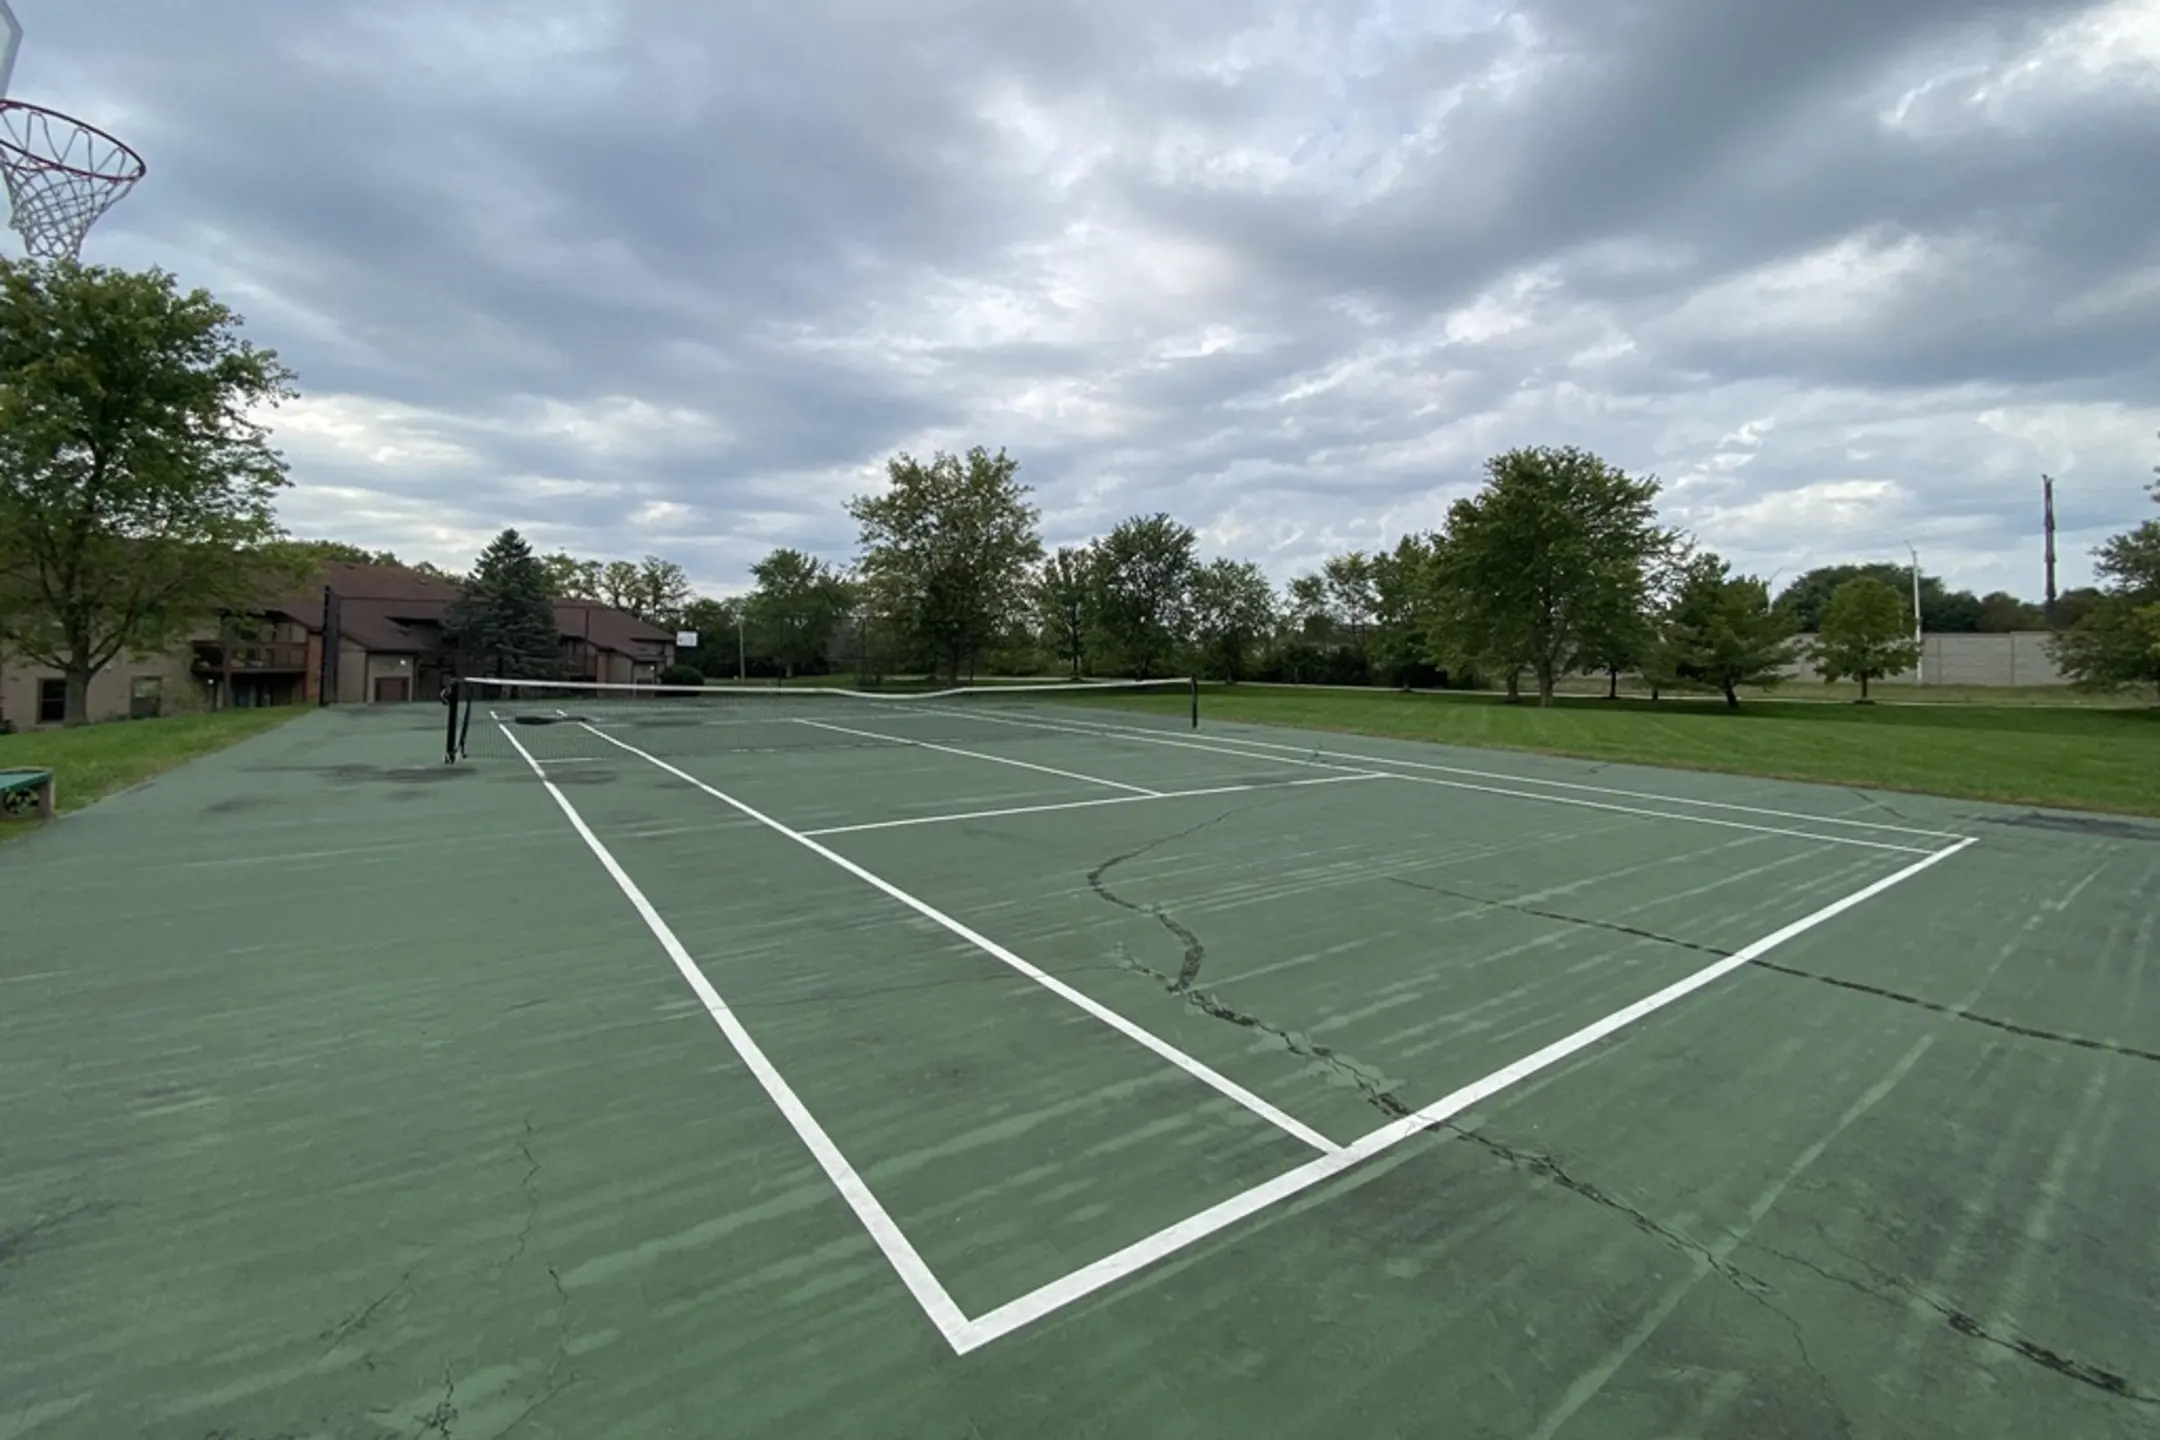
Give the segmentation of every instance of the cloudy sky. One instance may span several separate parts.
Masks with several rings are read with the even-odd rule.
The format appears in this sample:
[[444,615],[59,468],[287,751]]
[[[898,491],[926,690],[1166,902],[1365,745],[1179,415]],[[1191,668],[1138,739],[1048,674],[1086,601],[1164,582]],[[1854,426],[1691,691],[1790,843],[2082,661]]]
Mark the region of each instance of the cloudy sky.
[[1665,482],[1668,515],[1758,574],[1918,549],[1957,585],[2039,594],[2039,474],[2057,475],[2066,585],[2084,581],[2092,542],[2152,513],[2143,488],[2160,453],[2160,8],[1957,0],[1182,0],[189,0],[12,0],[27,32],[13,91],[96,120],[139,148],[151,175],[89,239],[86,261],[166,268],[221,295],[298,371],[306,395],[275,422],[296,480],[288,525],[459,567],[502,525],[586,555],[667,554],[717,592],[780,543],[845,560],[855,537],[841,507],[901,451],[1011,449],[1057,543],[1163,508],[1198,528],[1206,550],[1260,560],[1276,578],[1434,524],[1497,450],[1573,442]]

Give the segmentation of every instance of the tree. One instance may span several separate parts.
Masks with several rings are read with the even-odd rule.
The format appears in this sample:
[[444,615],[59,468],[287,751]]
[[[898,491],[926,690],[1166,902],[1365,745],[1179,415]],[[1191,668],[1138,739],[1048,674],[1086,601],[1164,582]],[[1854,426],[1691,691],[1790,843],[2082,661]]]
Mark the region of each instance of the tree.
[[785,677],[823,666],[839,624],[848,611],[851,599],[846,581],[825,563],[794,549],[778,548],[751,567],[756,587],[744,603],[745,626],[757,639],[759,649],[778,663]]
[[692,661],[706,676],[735,676],[743,662],[746,636],[739,636],[737,627],[742,604],[739,600],[698,597],[685,604],[680,619],[680,628],[696,633],[699,642],[692,653]]
[[[1835,589],[1852,579],[1875,578],[1902,595],[1910,619],[1912,584],[1911,570],[1905,565],[1893,562],[1823,566],[1804,573],[1781,590],[1776,605],[1792,619],[1799,632],[1818,632],[1822,613]],[[1984,603],[1967,591],[1949,592],[1941,578],[1923,573],[1920,581],[1922,629],[1932,633],[1969,632],[1982,628]]]
[[598,602],[611,608],[626,611],[635,611],[641,587],[641,576],[638,566],[634,562],[618,560],[603,562],[593,562],[597,567],[594,576]]
[[1853,678],[1860,683],[1862,700],[1867,700],[1869,682],[1912,669],[1920,659],[1922,646],[1914,637],[1906,601],[1892,587],[1870,576],[1844,582],[1835,590],[1821,613],[1819,635],[1813,647],[1814,664],[1826,683]]
[[1034,577],[1033,599],[1037,620],[1049,650],[1068,668],[1071,679],[1079,680],[1085,671],[1089,639],[1095,625],[1094,602],[1094,561],[1091,548],[1065,545],[1049,556]]
[[1536,677],[1541,705],[1553,702],[1558,677],[1579,668],[1583,644],[1593,629],[1627,606],[1641,604],[1651,565],[1675,543],[1675,537],[1655,524],[1656,481],[1632,478],[1592,454],[1571,447],[1514,450],[1487,462],[1487,485],[1479,494],[1450,506],[1447,584],[1452,590],[1455,623],[1509,673],[1526,668]]
[[369,550],[364,547],[334,540],[315,539],[286,542],[295,557],[317,568],[326,563],[345,563],[380,566],[401,566],[401,562],[393,552],[385,550]]
[[1368,643],[1380,603],[1376,558],[1361,550],[1329,557],[1323,564],[1321,580],[1330,616],[1360,660],[1369,660]]
[[555,679],[561,669],[562,643],[549,591],[546,569],[517,530],[505,528],[483,552],[446,613],[443,630],[456,648],[465,673],[501,678]]
[[2107,595],[2094,605],[2072,629],[2055,634],[2049,641],[2056,664],[2077,689],[2109,694],[2149,684],[2160,691],[2160,602],[2142,604],[2123,596]]
[[1001,451],[994,457],[978,445],[963,460],[940,451],[926,464],[903,453],[888,463],[889,488],[881,494],[854,496],[846,508],[861,530],[858,572],[874,615],[901,626],[956,684],[985,646],[1007,629],[1024,610],[1030,570],[1042,557],[1037,511],[1027,502],[1028,488],[1015,480],[1018,462]]
[[1211,674],[1233,684],[1244,678],[1255,650],[1272,632],[1276,623],[1275,593],[1257,564],[1221,558],[1199,567],[1192,575],[1190,587],[1194,637]]
[[[2129,531],[2111,538],[2095,549],[2095,570],[2104,583],[2068,630],[2057,633],[2052,642],[2056,663],[2078,688],[2107,692],[2148,684],[2160,686],[2160,520],[2149,520]],[[2153,497],[2160,502],[2160,488]]]
[[663,628],[675,628],[694,592],[683,567],[678,563],[647,554],[638,564],[636,580],[628,609],[640,619]]
[[268,590],[293,581],[291,552],[278,550],[273,498],[290,482],[259,415],[296,391],[275,354],[240,338],[240,317],[200,289],[183,294],[165,271],[138,273],[60,262],[0,260],[0,646],[63,672],[66,724],[84,723],[91,679],[120,654],[160,652],[225,610],[253,608]]
[[564,600],[598,602],[601,598],[601,561],[576,558],[565,551],[558,551],[540,558],[552,597]]
[[1980,599],[1978,629],[1988,634],[2042,629],[2045,618],[2041,607],[2002,591],[1995,591]]
[[1375,678],[1389,684],[1410,685],[1421,671],[1429,670],[1426,638],[1432,618],[1438,544],[1432,537],[1406,534],[1392,551],[1370,557],[1372,589],[1372,633],[1368,648],[1369,669]]
[[1191,629],[1192,584],[1197,570],[1194,532],[1163,512],[1124,520],[1096,545],[1095,600],[1098,631],[1121,667],[1142,680],[1154,676],[1188,640]]
[[1654,683],[1698,685],[1721,691],[1729,708],[1739,708],[1738,687],[1775,687],[1796,657],[1792,619],[1772,605],[1766,584],[1753,577],[1730,577],[1726,561],[1706,551],[1689,562],[1663,620],[1649,670]]

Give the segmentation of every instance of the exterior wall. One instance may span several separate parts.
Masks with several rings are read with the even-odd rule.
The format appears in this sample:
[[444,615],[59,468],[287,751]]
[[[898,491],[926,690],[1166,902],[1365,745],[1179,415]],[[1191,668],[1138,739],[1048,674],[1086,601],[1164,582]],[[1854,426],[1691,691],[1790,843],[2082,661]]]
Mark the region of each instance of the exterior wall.
[[365,687],[352,697],[340,697],[361,703],[378,703],[378,697],[390,698],[385,691],[394,691],[395,685],[385,687],[382,682],[404,680],[403,699],[407,702],[423,698],[419,693],[415,658],[409,655],[369,654],[365,657]]
[[[1949,633],[1924,635],[1921,676],[1909,671],[1889,678],[1888,683],[2009,687],[2059,686],[2067,683],[2048,653],[2049,632],[2023,632],[2001,633]],[[1799,681],[1816,681],[1820,678],[1811,661],[1805,658],[1788,672]]]
[[368,676],[369,653],[356,642],[340,637],[336,662],[336,685],[331,699],[333,703],[347,704],[365,703],[369,697]]
[[[92,678],[88,698],[89,718],[95,722],[129,717],[137,679],[158,681],[157,714],[171,714],[207,708],[206,692],[190,673],[192,648],[184,645],[165,655],[119,658]],[[60,670],[0,657],[0,721],[19,731],[56,723],[41,721],[39,699],[43,681],[62,679]]]

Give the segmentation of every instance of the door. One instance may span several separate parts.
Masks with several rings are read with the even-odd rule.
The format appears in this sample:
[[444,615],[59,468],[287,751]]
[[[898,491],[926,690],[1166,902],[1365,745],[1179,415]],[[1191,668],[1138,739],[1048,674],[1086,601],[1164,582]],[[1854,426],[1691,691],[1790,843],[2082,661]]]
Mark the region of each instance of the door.
[[406,676],[383,676],[375,678],[373,700],[377,703],[400,703],[410,700],[411,679]]

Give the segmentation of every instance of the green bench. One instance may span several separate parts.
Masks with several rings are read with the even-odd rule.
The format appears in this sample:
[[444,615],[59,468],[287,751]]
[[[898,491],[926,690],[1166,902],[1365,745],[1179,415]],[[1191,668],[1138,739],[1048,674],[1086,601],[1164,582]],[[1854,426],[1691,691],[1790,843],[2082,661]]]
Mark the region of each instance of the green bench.
[[23,815],[35,811],[41,818],[50,819],[56,815],[56,797],[53,771],[44,769],[17,768],[11,769],[0,768],[0,815]]

